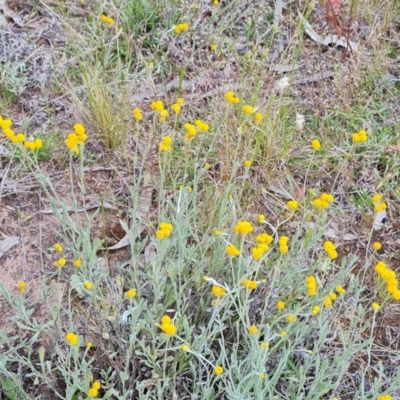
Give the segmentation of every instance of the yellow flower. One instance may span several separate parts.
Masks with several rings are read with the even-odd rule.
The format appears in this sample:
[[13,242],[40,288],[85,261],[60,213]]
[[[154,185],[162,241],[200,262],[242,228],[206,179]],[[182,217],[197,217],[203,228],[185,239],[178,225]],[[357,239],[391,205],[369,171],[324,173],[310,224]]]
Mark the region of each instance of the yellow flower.
[[101,384],[100,381],[97,380],[93,382],[92,387],[93,388],[97,389],[98,390],[102,389],[101,388]]
[[174,29],[175,33],[179,34],[184,31],[187,30],[188,30],[189,26],[188,23],[181,23],[183,24],[179,24],[174,27]]
[[269,342],[264,342],[260,344],[260,347],[263,349],[268,349],[269,347]]
[[98,396],[98,391],[97,389],[92,387],[92,389],[91,387],[88,391],[88,397],[90,397],[94,398]]
[[226,295],[226,291],[223,287],[216,285],[215,284],[212,288],[212,294],[216,297],[222,297]]
[[219,0],[213,0],[213,5],[216,7],[220,6],[219,5]]
[[132,111],[134,117],[137,122],[141,120],[142,120],[143,117],[140,108],[134,108]]
[[[172,336],[176,334],[177,329],[176,325],[171,322],[165,322],[161,321],[162,323],[160,327],[162,331],[168,335],[168,336]],[[163,319],[165,317],[164,315]]]
[[254,335],[258,334],[259,332],[259,328],[258,330],[257,326],[253,325],[251,325],[248,330],[249,332],[249,334]]
[[157,238],[159,239],[163,239],[169,237],[171,234],[173,229],[173,225],[170,223],[163,223],[165,222],[161,223],[160,222],[159,229],[156,233]]
[[341,286],[336,286],[335,290],[340,294],[345,294],[346,290]]
[[136,290],[134,289],[130,289],[126,292],[126,296],[131,299],[135,297],[136,295]]
[[243,286],[247,289],[251,290],[255,290],[257,287],[258,286],[257,281],[252,280],[248,279],[246,279],[242,281],[242,286]]
[[244,166],[248,168],[249,168],[252,164],[251,160],[245,160],[244,162]]
[[280,253],[284,254],[288,252],[288,244],[289,238],[286,236],[281,236],[278,241],[279,248],[278,249]]
[[76,346],[78,343],[79,336],[72,332],[70,332],[66,334],[65,338],[68,343],[72,346]]
[[330,259],[334,259],[338,257],[338,254],[336,250],[336,246],[330,241],[326,241],[323,245],[324,250],[326,251]]
[[157,111],[159,113],[160,113],[164,110],[164,106],[163,101],[159,100],[155,100],[157,101],[152,102],[150,106],[151,109]]
[[382,195],[380,194],[374,194],[372,197],[373,202],[376,203],[380,203],[382,199]]
[[287,334],[286,331],[282,331],[280,334],[281,337],[286,337]]
[[255,238],[256,242],[261,243],[271,244],[273,241],[273,237],[270,235],[266,233],[262,233],[262,234],[256,236]]
[[320,311],[320,306],[317,305],[313,307],[312,313],[315,315],[319,313]]
[[195,124],[198,129],[202,131],[207,132],[209,129],[209,124],[206,123],[200,120],[195,120]]
[[222,231],[220,230],[216,230],[218,229],[214,230],[214,235],[217,236],[221,235],[222,233]]
[[181,347],[182,350],[186,352],[188,352],[190,349],[191,348],[187,345],[185,344],[184,343]]
[[221,375],[224,371],[223,367],[221,366],[215,366],[214,369],[214,373],[217,375]]
[[261,122],[263,118],[263,114],[261,113],[256,113],[254,117],[254,120],[256,124],[257,124]]
[[86,343],[86,346],[89,350],[92,346],[93,347],[92,341],[91,343],[90,341]]
[[225,95],[225,99],[231,104],[238,104],[240,100],[240,98],[235,96],[235,93],[232,91],[228,91]]
[[325,296],[324,299],[324,306],[328,308],[330,308],[332,305],[332,298],[331,300],[330,296]]
[[329,296],[331,300],[336,300],[337,299],[337,295],[333,292],[331,292],[330,291]]
[[244,235],[249,233],[253,231],[254,228],[253,227],[249,221],[239,221],[234,228],[234,232],[237,234],[241,234]]
[[285,308],[285,302],[283,301],[278,301],[277,306],[278,309],[281,310]]
[[258,217],[258,222],[261,223],[265,222],[265,216],[263,214],[259,214]]
[[163,110],[158,114],[160,115],[159,119],[160,123],[164,123],[166,119],[169,115],[169,112],[167,110]]
[[249,114],[253,114],[254,112],[254,108],[252,106],[246,105],[245,104],[242,109],[244,113]]
[[181,111],[181,105],[177,103],[174,103],[171,107],[175,114],[179,115]]
[[57,267],[61,267],[65,266],[66,262],[66,259],[65,258],[62,258],[58,259],[55,263],[55,264]]
[[40,149],[43,145],[43,143],[41,139],[37,138],[33,141],[25,141],[24,145],[26,149],[31,150],[35,150]]
[[204,168],[207,169],[207,170],[211,168],[211,166],[207,161],[204,165]]
[[352,136],[353,142],[357,143],[366,142],[368,139],[368,135],[365,130],[361,130],[358,132],[353,134]]
[[82,263],[82,259],[81,258],[77,258],[74,262],[74,267],[78,268],[81,267]]
[[60,254],[63,250],[63,247],[58,243],[55,243],[53,246],[53,247],[57,253],[58,251]]
[[238,249],[232,244],[230,245],[228,245],[225,250],[229,256],[234,257],[239,256],[241,254],[239,249]]
[[311,145],[314,150],[319,150],[321,148],[321,144],[319,140],[318,139],[314,139],[313,141],[312,139]]
[[252,256],[255,260],[259,260],[265,252],[269,250],[269,246],[263,243],[261,243],[256,246],[258,247],[253,247],[251,251],[252,252]]
[[100,18],[101,21],[105,23],[110,25],[114,24],[114,19],[105,15],[101,15]]
[[372,245],[373,249],[378,251],[379,250],[381,249],[382,245],[380,242],[374,242]]
[[25,142],[26,139],[24,134],[20,133],[18,134],[14,135],[16,136],[11,137],[11,141],[14,143],[21,143]]
[[259,376],[260,379],[265,379],[265,374],[264,373],[260,373]]
[[212,51],[216,51],[217,47],[217,46],[218,45],[214,44],[210,46],[210,50]]
[[18,284],[19,291],[22,295],[23,294],[26,292],[26,282],[24,281],[20,281]]
[[377,400],[392,400],[392,396],[390,395],[380,395]]
[[372,308],[376,311],[380,310],[380,305],[378,303],[374,302],[372,304]]
[[161,323],[164,324],[171,323],[172,321],[172,320],[168,315],[164,315],[161,319]]
[[78,137],[76,133],[69,133],[67,137],[64,142],[67,148],[77,154],[79,153],[78,142]]
[[93,287],[92,283],[88,281],[86,281],[85,280],[84,285],[87,290],[91,290]]
[[291,200],[287,202],[287,207],[288,205],[289,209],[294,210],[298,209],[299,205],[297,201],[293,200]]
[[289,323],[294,322],[297,320],[296,316],[292,314],[290,314],[287,316],[287,320]]
[[164,151],[166,152],[171,151],[172,138],[169,136],[165,136],[162,140],[159,145],[159,150],[160,152]]
[[307,276],[306,278],[306,282],[308,294],[309,296],[313,296],[316,295],[317,284],[314,276]]
[[383,203],[379,204],[375,204],[375,211],[377,212],[381,212],[387,208],[387,207],[386,203]]
[[177,98],[176,100],[176,104],[178,104],[182,106],[184,102],[184,99],[180,97],[181,98]]
[[197,134],[197,132],[196,127],[189,123],[187,123],[183,126],[186,131],[185,138],[186,140],[190,140],[194,138]]

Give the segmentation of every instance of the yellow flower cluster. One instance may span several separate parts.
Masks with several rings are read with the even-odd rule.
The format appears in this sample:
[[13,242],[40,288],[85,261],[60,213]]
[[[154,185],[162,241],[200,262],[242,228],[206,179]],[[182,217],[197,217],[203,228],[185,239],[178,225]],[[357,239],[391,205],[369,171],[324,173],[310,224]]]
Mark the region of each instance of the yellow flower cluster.
[[319,209],[324,209],[328,208],[330,204],[334,201],[334,198],[332,194],[324,193],[322,193],[320,197],[314,200],[314,206]]
[[258,217],[258,222],[261,223],[265,222],[265,215],[261,214],[259,214]]
[[165,136],[161,141],[159,145],[159,151],[162,152],[167,152],[171,151],[171,148],[172,140],[171,136]]
[[88,392],[88,396],[94,398],[98,396],[99,392],[100,388],[101,390],[101,385],[100,381],[94,381],[90,388]]
[[391,294],[392,298],[396,300],[400,300],[400,291],[398,288],[398,281],[396,275],[396,273],[387,266],[384,262],[380,261],[376,264],[375,269],[376,273],[384,280],[387,285],[387,290],[389,294]]
[[183,32],[184,31],[189,29],[189,27],[188,23],[183,23],[176,25],[174,28],[175,33],[179,34]]
[[222,297],[226,295],[226,290],[222,287],[217,285],[213,285],[212,290],[212,294],[216,297]]
[[281,300],[282,301],[278,301],[276,306],[278,306],[276,307],[280,310],[283,310],[285,307],[285,302]]
[[278,241],[279,251],[279,252],[283,254],[287,253],[289,249],[288,248],[288,244],[289,238],[286,236],[281,236]]
[[311,145],[313,149],[317,151],[318,150],[321,148],[321,144],[319,140],[318,139],[314,139],[313,141],[312,139]]
[[234,91],[227,91],[229,92],[225,93],[225,99],[231,104],[238,104],[240,102],[240,98],[235,95]]
[[258,243],[256,246],[251,249],[251,251],[253,259],[258,260],[263,256],[263,254],[269,250],[269,246],[265,243]]
[[321,306],[315,305],[312,310],[312,313],[315,315],[319,313],[321,308],[319,307]]
[[249,105],[244,105],[242,109],[244,113],[249,114],[253,114],[255,112],[253,107]]
[[255,325],[251,325],[248,330],[250,335],[255,335],[259,333],[259,330],[257,326]]
[[41,149],[43,145],[42,139],[38,138],[33,140],[27,141],[25,135],[21,133],[16,134],[12,129],[12,119],[4,119],[0,115],[0,127],[4,135],[14,144],[19,143],[24,143],[25,148],[29,150],[36,150]]
[[205,132],[209,131],[209,124],[206,123],[201,120],[195,120],[195,124],[198,129]]
[[85,128],[82,124],[78,123],[73,126],[74,132],[68,134],[67,139],[64,141],[67,148],[74,152],[74,153],[79,154],[79,150],[78,145],[82,144],[86,141],[87,137],[86,133],[85,132]]
[[324,296],[324,306],[328,308],[332,306],[334,300],[336,300],[337,296],[334,292],[330,292],[328,295]]
[[346,291],[343,287],[339,285],[338,287],[337,285],[335,289],[337,293],[341,294],[345,294],[346,292]]
[[386,209],[387,207],[386,203],[384,202],[382,202],[382,195],[380,194],[376,194],[372,196],[372,199],[374,203],[374,208],[376,212],[380,212]]
[[157,230],[156,235],[158,239],[163,239],[169,237],[171,234],[173,229],[173,225],[170,223],[161,222],[159,226],[159,230]]
[[177,98],[176,103],[174,103],[171,107],[175,114],[179,115],[181,111],[181,108],[183,104],[183,98]]
[[273,237],[270,235],[266,233],[262,233],[262,234],[256,236],[255,240],[259,243],[265,243],[269,245],[273,242]]
[[150,108],[155,111],[159,114],[159,120],[161,123],[165,122],[166,119],[169,115],[169,113],[164,107],[163,101],[159,100],[158,100],[151,103]]
[[78,339],[79,339],[78,335],[72,332],[70,332],[66,334],[65,338],[68,343],[72,346],[76,346],[78,343]]
[[239,221],[234,228],[234,231],[236,234],[240,234],[244,235],[252,232],[253,231],[253,227],[251,223],[248,221]]
[[231,244],[232,245],[229,245],[225,248],[226,252],[229,256],[234,257],[239,256],[241,254],[240,251],[235,245]]
[[256,124],[257,124],[261,122],[263,118],[263,114],[261,113],[256,113],[254,117],[254,120]]
[[115,24],[114,23],[114,19],[111,17],[109,17],[105,15],[101,15],[100,18],[101,21],[109,25]]
[[65,266],[67,261],[66,260],[65,258],[60,258],[55,262],[55,266],[60,267],[61,267]]
[[18,284],[19,291],[22,295],[23,294],[26,292],[26,282],[24,281],[20,281]]
[[361,130],[352,135],[353,142],[357,143],[366,142],[368,139],[368,135],[366,131],[365,130]]
[[248,279],[246,279],[242,281],[242,286],[246,288],[247,289],[251,290],[255,290],[257,287],[258,286],[257,281],[252,280]]
[[172,336],[176,334],[177,328],[175,324],[174,325],[171,319],[168,315],[164,315],[161,319],[161,322],[160,329],[169,336]]
[[136,290],[131,288],[132,289],[130,289],[125,293],[127,298],[131,299],[135,297],[136,295]]
[[316,280],[314,276],[307,276],[306,278],[306,282],[308,294],[310,296],[316,296],[317,286]]
[[58,243],[55,243],[53,246],[54,250],[57,252],[61,253],[63,251],[63,247]]
[[298,202],[294,200],[291,200],[287,202],[287,205],[289,209],[294,210],[298,209],[299,206]]
[[377,400],[392,400],[392,396],[390,395],[380,395]]
[[132,111],[134,117],[137,122],[140,122],[138,121],[142,120],[143,116],[142,115],[142,110],[141,112],[140,108],[134,108]]
[[330,259],[336,259],[338,256],[338,254],[336,250],[336,246],[330,241],[326,241],[323,245],[324,250],[326,251]]
[[186,129],[185,140],[187,140],[188,141],[192,139],[197,135],[197,131],[194,125],[193,125],[189,123],[185,123],[184,126],[185,131]]
[[224,371],[223,367],[221,366],[215,366],[214,369],[214,373],[217,375],[221,375]]

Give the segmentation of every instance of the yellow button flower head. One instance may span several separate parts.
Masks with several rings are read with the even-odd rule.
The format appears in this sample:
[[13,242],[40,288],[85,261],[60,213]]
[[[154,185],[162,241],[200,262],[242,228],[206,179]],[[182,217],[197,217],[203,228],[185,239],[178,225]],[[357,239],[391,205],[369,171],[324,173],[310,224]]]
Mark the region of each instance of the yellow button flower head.
[[157,238],[159,239],[163,239],[169,237],[171,234],[173,229],[173,225],[170,223],[161,222],[159,226],[159,230],[156,233]]
[[157,101],[152,102],[150,106],[151,109],[157,111],[155,112],[162,113],[160,112],[164,111],[164,106],[163,101],[159,100],[155,100]]
[[255,335],[259,333],[259,330],[256,325],[251,325],[248,330],[250,335]]
[[384,211],[387,207],[386,203],[382,203],[380,204],[375,204],[375,208],[374,206],[376,212],[380,212]]
[[382,245],[380,242],[375,242],[372,244],[372,248],[377,251],[381,249]]
[[217,46],[218,45],[214,44],[210,46],[210,50],[212,51],[216,51],[217,47]]
[[289,209],[294,210],[298,209],[299,206],[298,202],[294,200],[291,200],[287,202],[287,205]]
[[55,262],[55,265],[58,267],[62,267],[66,265],[66,260],[65,258],[61,258],[59,259]]
[[86,347],[89,349],[93,347],[93,343],[89,341],[89,342],[86,343]]
[[69,133],[67,137],[64,142],[67,148],[77,154],[79,154],[78,141],[78,135],[77,137],[76,133]]
[[215,284],[212,288],[212,294],[216,297],[222,297],[226,295],[226,291],[223,287],[216,285]]
[[82,123],[78,123],[73,126],[74,132],[76,134],[77,138],[77,143],[80,144],[84,143],[86,141],[87,137],[85,130],[85,128]]
[[260,347],[263,349],[268,349],[269,347],[269,342],[264,342],[260,344]]
[[211,164],[207,162],[204,164],[204,168],[208,170],[209,169],[211,168]]
[[174,27],[174,29],[175,33],[179,34],[183,32],[184,31],[189,29],[189,27],[188,23],[181,23],[183,24],[179,24]]
[[180,114],[181,110],[181,105],[177,103],[174,103],[171,107],[174,113],[178,115]]
[[167,152],[171,151],[171,148],[172,140],[171,136],[165,136],[162,140],[159,145],[159,151],[162,152]]
[[378,311],[380,309],[380,305],[378,303],[374,302],[372,304],[372,308],[376,311]]
[[278,301],[277,306],[277,307],[279,310],[283,310],[285,307],[285,302],[283,301]]
[[57,252],[61,253],[63,251],[63,247],[58,243],[55,243],[53,246],[54,250]]
[[241,234],[244,235],[252,232],[254,228],[253,227],[249,221],[239,221],[234,228],[234,232],[237,234]]
[[263,118],[263,114],[261,113],[256,113],[254,117],[254,122],[257,124],[261,122]]
[[178,104],[182,106],[184,102],[184,99],[180,97],[181,98],[177,98],[176,100],[176,104]]
[[143,119],[142,113],[140,109],[141,108],[134,108],[132,111],[134,117],[137,122],[138,122]]
[[215,230],[214,231],[214,235],[216,236],[220,236],[222,233],[222,231],[217,229]]
[[341,294],[345,294],[346,290],[341,286],[336,286],[336,287],[335,289],[337,293]]
[[130,289],[126,292],[126,296],[130,299],[134,298],[136,295],[136,290],[134,289]]
[[254,112],[254,108],[252,106],[248,105],[244,105],[242,109],[244,113],[249,114],[253,114]]
[[186,352],[188,352],[190,349],[189,345],[183,344],[181,347],[182,350]]
[[286,236],[281,236],[278,241],[278,249],[280,253],[285,254],[288,252],[289,248],[288,249],[288,244],[289,238]]
[[72,346],[76,346],[78,343],[79,336],[72,332],[70,332],[66,334],[65,338],[68,343]]
[[257,287],[258,286],[257,281],[252,280],[248,279],[246,279],[242,281],[242,286],[246,288],[247,289],[251,290],[255,290]]
[[184,125],[184,129],[186,130],[185,138],[186,140],[190,140],[194,138],[197,134],[197,132],[196,127],[189,123],[185,123]]
[[100,381],[97,380],[93,382],[92,387],[93,388],[97,389],[98,390],[102,389],[101,388],[101,384]]
[[217,375],[221,375],[224,371],[223,367],[221,366],[215,366],[214,369],[214,373]]
[[390,395],[380,395],[377,400],[392,400],[392,396]]
[[252,161],[250,160],[245,160],[244,162],[244,166],[248,168],[252,165]]
[[82,264],[82,260],[81,258],[77,258],[74,262],[74,267],[79,268],[80,268]]
[[258,217],[258,222],[261,223],[265,222],[265,216],[263,214],[259,214]]
[[287,320],[289,323],[294,322],[297,320],[296,316],[292,314],[290,314],[287,316]]
[[316,295],[317,285],[316,280],[314,276],[307,276],[306,279],[306,284],[309,297],[310,296],[314,296]]
[[235,96],[235,93],[232,91],[227,91],[229,92],[225,93],[225,99],[231,104],[238,104],[240,100],[240,98]]
[[324,250],[326,251],[330,259],[336,259],[338,256],[338,254],[336,250],[336,246],[330,241],[326,241],[323,245]]
[[372,197],[373,202],[376,203],[380,203],[382,199],[382,195],[380,194],[374,194]]
[[320,311],[320,306],[317,305],[313,307],[312,312],[314,315],[318,314]]
[[105,15],[101,15],[100,18],[101,21],[109,25],[115,24],[114,23],[114,19]]
[[171,323],[172,321],[171,317],[167,316],[169,315],[165,315],[161,318],[161,322],[162,324],[167,323]]
[[353,142],[357,143],[366,142],[368,139],[368,135],[365,130],[361,130],[358,132],[353,134],[352,136]]
[[205,132],[209,131],[209,124],[206,123],[200,120],[195,120],[195,124],[198,129]]
[[84,285],[87,290],[91,290],[93,288],[93,284],[91,282],[87,281],[86,282],[85,280]]
[[94,398],[98,396],[98,392],[99,392],[96,388],[92,387],[88,390],[88,397],[90,397]]
[[171,319],[168,315],[164,315],[161,319],[161,327],[160,325],[161,330],[169,336],[172,336],[176,334],[177,328],[175,324],[174,325]]
[[321,148],[321,144],[319,140],[318,139],[314,139],[313,141],[312,139],[311,145],[314,150],[319,150]]
[[252,248],[251,250],[252,256],[255,260],[259,260],[263,255],[265,252],[269,250],[269,246],[267,244],[263,243],[259,243],[257,246]]
[[286,331],[282,331],[280,334],[281,337],[286,337],[287,336],[287,332]]
[[20,281],[19,283],[18,281],[18,285],[19,291],[22,295],[23,294],[26,292],[26,282],[24,281]]
[[263,233],[261,234],[256,236],[255,240],[259,243],[265,243],[269,245],[270,244],[273,242],[273,237],[267,233]]
[[229,256],[234,257],[239,256],[241,254],[239,249],[237,249],[235,245],[231,244],[232,245],[229,245],[225,248],[226,252]]

